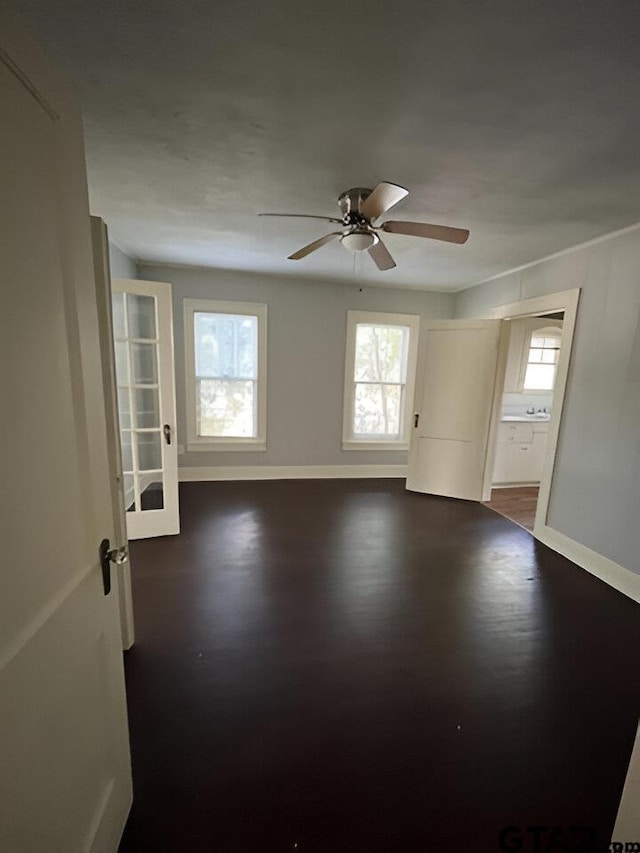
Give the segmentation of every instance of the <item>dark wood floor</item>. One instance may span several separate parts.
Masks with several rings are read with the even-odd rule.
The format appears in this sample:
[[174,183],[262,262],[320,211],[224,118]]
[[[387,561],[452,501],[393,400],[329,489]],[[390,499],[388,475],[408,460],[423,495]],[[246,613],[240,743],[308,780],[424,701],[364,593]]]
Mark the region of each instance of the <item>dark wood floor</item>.
[[534,487],[493,488],[490,501],[484,505],[514,521],[533,532],[538,499],[539,487]]
[[[400,480],[185,483],[181,488],[182,535],[131,544],[137,644],[126,656],[134,775],[135,803],[120,850],[137,853],[394,852],[596,849],[578,846],[548,847],[549,834],[526,832],[528,826],[560,828],[567,845],[576,843],[574,825],[592,827],[604,839],[610,837],[636,730],[640,705],[639,606],[535,541],[528,533],[482,505],[406,493]],[[516,847],[521,827],[526,844]],[[500,843],[500,831],[515,826]]]

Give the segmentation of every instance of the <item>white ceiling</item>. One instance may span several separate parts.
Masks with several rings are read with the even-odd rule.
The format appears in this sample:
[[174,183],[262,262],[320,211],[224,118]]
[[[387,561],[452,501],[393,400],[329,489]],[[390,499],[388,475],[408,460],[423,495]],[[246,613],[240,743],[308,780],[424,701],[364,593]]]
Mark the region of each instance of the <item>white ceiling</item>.
[[[108,3],[102,0],[14,0],[33,30],[67,59],[83,89],[91,210],[107,220],[113,240],[137,259],[360,281],[372,284],[446,290],[464,287],[543,256],[640,221],[640,3],[621,0],[527,0],[482,1],[380,0],[162,0]],[[390,234],[384,238],[399,267],[380,273],[365,253],[355,257],[337,242],[298,262],[286,261],[286,255],[333,228],[326,222],[257,218],[259,210],[336,215],[338,193],[352,186],[371,186],[384,179],[404,185],[412,191],[391,216],[469,228],[472,236],[464,247]]]

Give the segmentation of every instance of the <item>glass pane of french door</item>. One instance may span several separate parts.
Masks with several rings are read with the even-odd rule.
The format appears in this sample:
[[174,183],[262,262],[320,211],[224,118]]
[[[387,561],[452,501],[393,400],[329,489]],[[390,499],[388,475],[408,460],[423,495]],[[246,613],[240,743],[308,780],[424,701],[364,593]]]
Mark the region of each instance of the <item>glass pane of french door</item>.
[[177,527],[177,463],[175,427],[174,394],[172,369],[163,371],[162,366],[173,365],[173,353],[165,351],[171,344],[171,333],[163,340],[162,327],[167,328],[166,318],[160,316],[163,310],[170,310],[170,300],[162,299],[167,293],[153,294],[154,282],[114,281],[113,303],[114,335],[122,457],[122,469],[129,538],[142,538],[178,532]]

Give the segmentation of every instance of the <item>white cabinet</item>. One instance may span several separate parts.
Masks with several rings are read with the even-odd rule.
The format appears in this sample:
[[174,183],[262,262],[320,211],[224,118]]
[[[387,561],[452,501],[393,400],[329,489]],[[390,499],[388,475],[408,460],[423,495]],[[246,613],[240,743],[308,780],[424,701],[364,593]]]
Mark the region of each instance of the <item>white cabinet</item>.
[[521,484],[538,483],[541,479],[547,440],[548,422],[502,422],[499,428],[493,478],[493,484],[506,484],[516,483]]

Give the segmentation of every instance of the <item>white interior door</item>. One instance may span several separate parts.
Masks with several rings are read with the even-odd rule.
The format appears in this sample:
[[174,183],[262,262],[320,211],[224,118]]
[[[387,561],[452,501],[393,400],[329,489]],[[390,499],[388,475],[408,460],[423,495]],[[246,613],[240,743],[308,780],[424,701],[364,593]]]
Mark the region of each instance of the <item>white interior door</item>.
[[422,330],[427,342],[423,348],[423,360],[418,372],[419,380],[415,411],[417,423],[412,432],[406,486],[408,490],[478,501],[482,500],[495,386],[501,320],[454,320],[434,322]]
[[41,853],[47,851],[115,853],[130,805],[132,793],[117,589],[105,594],[99,552],[100,540],[115,537],[109,488],[104,402],[81,124],[74,96],[5,7],[0,9],[0,258],[0,366],[2,407],[2,569],[0,579],[0,850],[16,853]]
[[138,539],[179,533],[176,413],[174,372],[171,285],[167,283],[117,279],[113,281],[113,319],[123,475],[128,539]]
[[[103,380],[106,391],[105,398],[106,429],[109,454],[109,481],[116,534],[116,541],[120,545],[126,543],[128,538],[127,532],[120,438],[112,315],[112,295],[107,228],[102,219],[91,216],[91,227],[103,376]],[[127,650],[133,645],[135,638],[131,578],[131,559],[113,568],[118,571],[118,585],[122,647]]]

